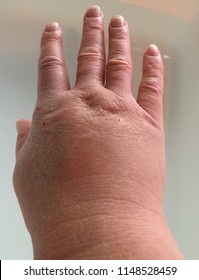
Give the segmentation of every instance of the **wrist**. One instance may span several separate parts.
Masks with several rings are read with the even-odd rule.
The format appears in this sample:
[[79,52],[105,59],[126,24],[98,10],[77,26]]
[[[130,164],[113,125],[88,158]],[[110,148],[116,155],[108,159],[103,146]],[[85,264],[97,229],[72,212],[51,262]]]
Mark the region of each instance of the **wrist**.
[[75,219],[66,224],[57,225],[50,231],[40,238],[39,241],[33,239],[34,257],[36,259],[182,259],[183,257],[176,245],[176,244],[167,226],[162,217],[149,216],[144,212],[142,218],[132,215],[131,219],[128,215],[119,216],[111,215],[98,215],[91,217],[86,217],[78,219]]

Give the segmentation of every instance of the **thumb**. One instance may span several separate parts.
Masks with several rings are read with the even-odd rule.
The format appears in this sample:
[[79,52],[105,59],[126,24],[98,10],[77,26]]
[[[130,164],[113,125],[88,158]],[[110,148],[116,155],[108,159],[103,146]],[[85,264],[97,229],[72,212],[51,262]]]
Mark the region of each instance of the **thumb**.
[[29,120],[23,119],[16,122],[16,128],[18,133],[17,137],[16,148],[16,157],[17,157],[21,150],[21,149],[23,146],[26,140],[30,130],[31,124],[31,122]]

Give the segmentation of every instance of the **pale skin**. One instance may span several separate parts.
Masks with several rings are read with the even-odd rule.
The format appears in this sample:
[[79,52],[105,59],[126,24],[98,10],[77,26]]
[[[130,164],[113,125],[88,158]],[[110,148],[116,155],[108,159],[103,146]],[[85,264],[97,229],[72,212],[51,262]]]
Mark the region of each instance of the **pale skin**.
[[149,45],[143,56],[143,76],[139,87],[137,101],[132,95],[132,64],[128,23],[120,16],[112,17],[109,26],[109,50],[107,62],[105,58],[103,14],[99,6],[92,6],[86,12],[84,18],[82,40],[78,56],[77,75],[75,86],[71,89],[64,60],[62,30],[57,23],[47,24],[41,38],[41,51],[38,70],[38,95],[32,122],[23,119],[17,122],[18,135],[16,149],[16,164],[13,177],[15,189],[27,228],[31,236],[35,259],[184,259],[169,230],[164,217],[162,206],[165,172],[165,157],[162,98],[163,94],[163,76],[164,68],[160,52],[155,45]]

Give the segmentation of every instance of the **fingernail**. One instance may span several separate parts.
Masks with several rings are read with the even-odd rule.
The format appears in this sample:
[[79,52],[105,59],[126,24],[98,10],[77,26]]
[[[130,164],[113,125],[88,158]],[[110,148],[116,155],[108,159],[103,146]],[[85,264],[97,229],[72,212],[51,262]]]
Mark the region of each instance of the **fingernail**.
[[114,27],[120,27],[124,26],[124,17],[120,15],[116,16],[111,19],[111,26]]
[[102,15],[102,12],[100,7],[96,5],[95,6],[91,6],[88,10],[87,9],[86,16],[90,18],[94,17],[98,17]]
[[147,54],[150,56],[158,56],[159,55],[159,51],[157,46],[153,44],[152,44],[148,47],[147,52]]
[[48,23],[45,28],[45,32],[46,31],[48,32],[55,31],[59,30],[59,24],[56,22],[50,22],[52,23]]

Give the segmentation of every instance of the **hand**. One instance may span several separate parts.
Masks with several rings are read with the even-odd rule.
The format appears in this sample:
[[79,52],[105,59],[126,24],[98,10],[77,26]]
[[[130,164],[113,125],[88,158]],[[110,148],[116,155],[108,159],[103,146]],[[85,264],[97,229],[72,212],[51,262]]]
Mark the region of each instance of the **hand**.
[[162,199],[165,175],[165,158],[162,97],[163,93],[163,65],[160,53],[156,46],[150,45],[143,57],[143,74],[136,101],[132,94],[132,64],[128,24],[121,16],[113,17],[109,27],[109,52],[106,65],[105,58],[103,15],[99,7],[93,6],[85,14],[84,19],[82,40],[78,57],[77,77],[75,85],[71,90],[64,59],[61,30],[57,23],[48,24],[42,36],[39,64],[38,97],[32,121],[22,120],[17,123],[18,133],[16,152],[16,164],[14,174],[14,185],[27,228],[31,236],[35,259],[151,259],[178,258],[182,257],[167,227],[162,210]]

